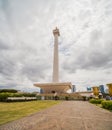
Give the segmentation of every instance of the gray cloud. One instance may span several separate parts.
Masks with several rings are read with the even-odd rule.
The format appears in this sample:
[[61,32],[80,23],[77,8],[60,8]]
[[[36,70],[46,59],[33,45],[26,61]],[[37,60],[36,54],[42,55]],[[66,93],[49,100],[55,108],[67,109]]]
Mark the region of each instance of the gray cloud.
[[[66,71],[67,68],[70,72],[74,72],[78,69],[102,69],[110,67],[111,69],[112,63],[112,55],[111,57],[112,53],[112,40],[108,41],[108,39],[105,39],[105,33],[104,31],[104,35],[102,31],[93,30],[90,34],[90,41],[89,41],[90,43],[88,47],[80,48],[79,49],[80,53],[76,54],[77,52],[77,50],[75,54],[75,49],[73,55],[75,55],[75,58],[71,60],[71,58],[69,63],[68,61],[68,65],[66,61],[64,62],[63,67],[64,67]],[[109,34],[107,34],[111,36],[107,38],[111,39],[109,38],[112,36]]]
[[0,40],[0,50],[5,50],[10,49],[10,46],[6,43],[4,41]]

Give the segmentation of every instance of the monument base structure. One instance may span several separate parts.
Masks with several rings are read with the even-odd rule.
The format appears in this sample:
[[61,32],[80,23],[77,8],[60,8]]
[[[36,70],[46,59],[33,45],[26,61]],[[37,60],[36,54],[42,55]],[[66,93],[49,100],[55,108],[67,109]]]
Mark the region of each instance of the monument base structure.
[[59,82],[59,63],[58,48],[58,38],[60,35],[59,29],[57,27],[53,30],[54,40],[54,51],[53,66],[53,74],[52,83],[35,83],[34,86],[41,88],[42,92],[42,93],[47,94],[54,94],[52,93],[57,94],[55,93],[59,94],[63,93],[67,93],[67,90],[72,89],[72,85],[71,82]]
[[72,86],[71,82],[61,82],[57,83],[36,83],[33,85],[42,89],[43,93],[50,94],[55,93],[59,94],[63,93],[67,93],[67,89],[68,90],[72,88]]

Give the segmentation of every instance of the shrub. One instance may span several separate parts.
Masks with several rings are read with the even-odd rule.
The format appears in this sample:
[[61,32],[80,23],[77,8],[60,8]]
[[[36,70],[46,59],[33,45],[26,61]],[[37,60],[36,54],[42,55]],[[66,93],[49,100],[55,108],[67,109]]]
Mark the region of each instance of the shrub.
[[3,93],[0,93],[0,101],[6,101],[7,97],[11,96],[10,95],[10,93],[5,93],[7,92]]
[[39,95],[35,97],[37,97],[37,100],[41,100],[41,96]]
[[23,93],[22,96],[27,97],[35,97],[37,95],[33,93]]
[[11,94],[13,95],[9,97],[20,97],[24,96],[20,93],[14,93],[16,94]]
[[112,110],[112,101],[104,101],[101,103],[103,108],[110,110]]
[[17,93],[18,91],[14,89],[0,89],[0,93],[6,93],[4,92],[8,93],[6,92],[11,93]]
[[104,100],[100,99],[90,99],[89,102],[95,104],[102,104],[100,103]]

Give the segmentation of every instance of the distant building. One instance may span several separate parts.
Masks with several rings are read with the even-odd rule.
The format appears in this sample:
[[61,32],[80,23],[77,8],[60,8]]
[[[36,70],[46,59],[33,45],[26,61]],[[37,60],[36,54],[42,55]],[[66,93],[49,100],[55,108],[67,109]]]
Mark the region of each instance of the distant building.
[[76,92],[76,86],[74,85],[72,85],[72,93]]
[[40,92],[41,94],[44,93],[43,89],[40,89]]
[[87,91],[91,91],[92,90],[91,87],[87,87]]
[[105,93],[109,93],[109,89],[107,89],[109,88],[105,89]]
[[99,89],[101,93],[105,93],[104,89],[104,85],[99,85]]

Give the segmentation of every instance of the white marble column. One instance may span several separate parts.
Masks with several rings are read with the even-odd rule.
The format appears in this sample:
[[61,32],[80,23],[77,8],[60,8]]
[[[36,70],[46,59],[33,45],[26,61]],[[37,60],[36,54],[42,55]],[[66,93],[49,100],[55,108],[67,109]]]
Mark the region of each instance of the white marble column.
[[53,82],[59,82],[59,63],[58,50],[58,36],[60,36],[59,29],[57,29],[57,28],[53,30],[54,38],[54,53],[53,66]]

